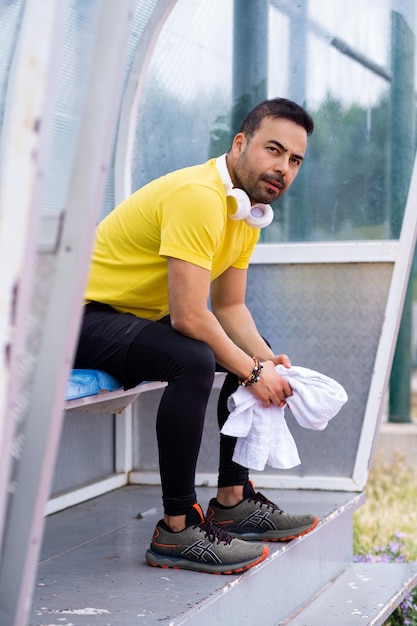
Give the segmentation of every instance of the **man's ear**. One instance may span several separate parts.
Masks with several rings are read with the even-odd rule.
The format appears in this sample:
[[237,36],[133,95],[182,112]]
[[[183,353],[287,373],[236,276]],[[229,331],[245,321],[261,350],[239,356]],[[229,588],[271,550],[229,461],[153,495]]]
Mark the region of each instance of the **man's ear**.
[[238,133],[234,138],[232,144],[232,151],[234,158],[238,157],[244,148],[247,142],[246,136],[242,133]]

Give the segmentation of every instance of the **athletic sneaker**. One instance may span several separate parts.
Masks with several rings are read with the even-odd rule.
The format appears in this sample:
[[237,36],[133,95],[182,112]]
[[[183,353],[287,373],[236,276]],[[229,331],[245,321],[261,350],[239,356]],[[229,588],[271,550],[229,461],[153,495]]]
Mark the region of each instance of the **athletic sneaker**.
[[269,548],[260,544],[249,544],[233,537],[214,522],[206,519],[199,505],[195,503],[187,514],[186,519],[187,528],[178,532],[172,532],[163,519],[159,521],[154,532],[153,538],[150,548],[146,553],[146,559],[149,565],[165,568],[184,569],[215,574],[230,574],[243,572],[266,559],[269,553]]
[[228,533],[235,537],[248,541],[286,541],[307,533],[314,529],[318,522],[318,518],[312,514],[293,515],[286,513],[260,493],[255,493],[252,482],[248,480],[244,487],[244,500],[232,507],[223,506],[214,498],[210,500],[206,517],[216,522]]

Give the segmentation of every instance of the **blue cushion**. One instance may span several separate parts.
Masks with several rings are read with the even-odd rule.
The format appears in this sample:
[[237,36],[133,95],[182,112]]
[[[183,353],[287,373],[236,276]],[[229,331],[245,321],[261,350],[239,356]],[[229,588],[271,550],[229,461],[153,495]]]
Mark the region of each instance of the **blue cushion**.
[[115,378],[109,374],[100,370],[84,369],[73,369],[67,384],[66,400],[72,400],[88,396],[96,395],[102,390],[113,391],[122,387],[121,383]]

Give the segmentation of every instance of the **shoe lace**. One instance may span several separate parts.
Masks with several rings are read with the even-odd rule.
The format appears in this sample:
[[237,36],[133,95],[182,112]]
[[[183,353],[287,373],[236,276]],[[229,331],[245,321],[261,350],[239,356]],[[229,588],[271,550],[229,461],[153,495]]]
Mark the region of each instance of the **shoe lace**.
[[217,522],[211,519],[205,518],[203,522],[197,525],[201,530],[210,541],[218,544],[222,542],[225,544],[230,544],[233,538],[230,534],[225,531]]
[[248,500],[260,504],[261,508],[264,505],[281,514],[285,513],[284,512],[280,507],[271,501],[267,499],[264,495],[259,492],[256,492],[253,496],[249,496]]

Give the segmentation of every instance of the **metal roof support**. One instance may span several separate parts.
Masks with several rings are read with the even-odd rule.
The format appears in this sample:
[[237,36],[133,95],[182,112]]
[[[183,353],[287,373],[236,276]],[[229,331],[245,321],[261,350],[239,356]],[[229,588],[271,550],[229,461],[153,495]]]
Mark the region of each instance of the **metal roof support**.
[[[102,199],[112,140],[116,125],[127,40],[134,0],[101,0],[97,3],[98,11],[89,83],[84,96],[84,105],[65,217],[55,250],[50,251],[49,265],[53,267],[49,280],[44,282],[38,277],[46,304],[41,325],[47,332],[40,332],[36,362],[33,368],[32,394],[24,408],[24,426],[19,457],[15,465],[15,491],[9,498],[0,568],[0,623],[10,626],[21,626],[27,622],[39,549],[42,537],[45,505],[49,494],[62,423],[62,410],[68,374],[72,361],[80,318],[82,301],[95,226]],[[24,37],[39,39],[39,32],[31,21],[31,9],[39,10],[39,2],[28,0],[25,17],[30,25]],[[47,4],[51,10],[56,3],[50,0]]]
[[[391,12],[392,52],[391,113],[391,177],[390,222],[392,237],[398,237],[402,222],[416,144],[415,139],[415,60],[415,36],[403,14],[394,10]],[[412,281],[409,281],[390,379],[389,408],[389,422],[410,422],[411,396],[410,386],[412,358],[411,353],[412,337],[411,337],[413,289]],[[414,6],[409,5],[408,12],[413,23]]]
[[241,121],[252,108],[267,97],[268,53],[268,0],[258,0],[254,3],[250,0],[235,0],[233,10],[233,105],[231,129],[232,137],[236,134]]
[[8,492],[13,490],[11,475],[13,459],[18,450],[9,452],[29,400],[24,393],[19,396],[19,383],[28,360],[26,352],[27,322],[36,255],[36,246],[45,180],[44,171],[51,124],[51,103],[53,99],[57,68],[56,64],[66,10],[66,3],[61,3],[59,9],[53,1],[38,3],[29,1],[26,7],[21,27],[19,43],[14,51],[13,68],[10,73],[1,138],[0,203],[0,291],[1,295],[0,318],[0,345],[2,358],[0,366],[0,546],[6,513]]

